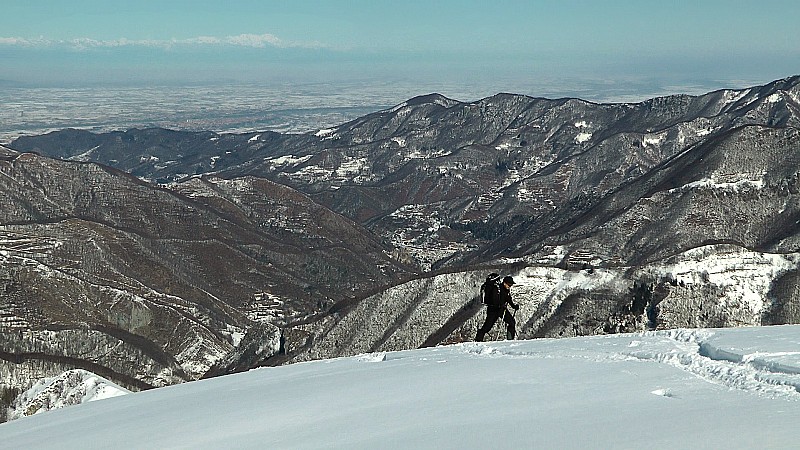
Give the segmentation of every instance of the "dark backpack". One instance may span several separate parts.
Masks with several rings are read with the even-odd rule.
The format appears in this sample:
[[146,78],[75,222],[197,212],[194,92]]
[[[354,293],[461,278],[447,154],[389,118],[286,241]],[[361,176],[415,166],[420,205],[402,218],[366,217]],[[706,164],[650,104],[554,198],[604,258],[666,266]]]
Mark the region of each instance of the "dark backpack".
[[500,275],[492,272],[486,279],[480,288],[482,303],[487,305],[500,306]]

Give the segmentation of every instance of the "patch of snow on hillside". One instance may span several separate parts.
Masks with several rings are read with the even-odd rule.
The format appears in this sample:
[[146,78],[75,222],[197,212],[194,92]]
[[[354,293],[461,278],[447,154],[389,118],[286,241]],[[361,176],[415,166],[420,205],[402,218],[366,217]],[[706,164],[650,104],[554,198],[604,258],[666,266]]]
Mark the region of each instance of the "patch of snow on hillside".
[[83,153],[73,156],[67,159],[67,160],[74,161],[86,162],[91,161],[92,157],[91,154],[101,146],[99,144]]
[[779,92],[777,92],[772,94],[766,99],[770,103],[776,103],[782,100],[783,98],[782,94]]
[[408,106],[407,102],[402,102],[389,110],[389,112],[395,113],[402,109],[407,107]]
[[519,187],[516,192],[517,199],[521,202],[529,202],[537,198],[537,197],[533,192],[528,189],[524,187]]
[[400,137],[392,137],[390,140],[395,143],[399,145],[397,146],[404,147],[406,146],[406,141],[404,138]]
[[667,133],[665,131],[664,133],[654,134],[648,134],[644,136],[642,140],[642,144],[644,147],[651,146],[657,146],[663,143],[666,138]]
[[[688,283],[702,283],[703,281],[697,279],[697,274],[701,273],[708,276],[708,281],[721,286],[735,285],[740,282],[732,271],[740,271],[749,272],[753,275],[771,279],[777,278],[783,272],[796,268],[799,260],[797,254],[776,254],[756,252],[737,247],[721,245],[710,245],[691,249],[681,254],[681,261],[671,266],[673,275],[680,281]],[[689,278],[680,278],[686,274],[690,274]],[[747,276],[748,280],[753,276]]]
[[[534,328],[538,327],[552,316],[566,298],[578,291],[591,291],[600,289],[605,290],[610,289],[614,290],[627,288],[626,284],[619,281],[623,279],[623,274],[619,271],[603,269],[596,269],[592,272],[584,271],[572,271],[555,267],[530,266],[513,275],[516,283],[512,293],[514,297],[522,306],[518,322]],[[563,255],[563,249],[559,247],[554,249],[555,257]],[[532,317],[535,312],[538,318]]]
[[256,142],[260,139],[261,135],[262,134],[257,134],[252,137],[248,139],[248,142]]
[[250,304],[246,313],[249,319],[258,322],[272,322],[276,319],[284,319],[286,308],[284,299],[270,292],[265,291],[254,294],[254,301]]
[[271,167],[276,168],[283,168],[291,166],[295,166],[306,162],[312,158],[312,155],[308,155],[299,157],[292,155],[286,155],[278,157],[264,159],[266,163],[270,164]]
[[555,204],[553,200],[548,196],[549,194],[545,188],[544,189],[540,183],[522,181],[516,188],[515,196],[520,202],[527,203],[538,210],[549,210],[553,208]]
[[727,104],[734,103],[738,101],[750,93],[750,89],[746,89],[744,90],[726,90],[724,93],[724,102]]
[[453,152],[442,149],[428,151],[428,153],[424,153],[418,149],[410,153],[406,154],[403,158],[404,162],[413,159],[431,159],[451,155]]
[[181,367],[187,374],[198,378],[205,373],[228,354],[230,348],[223,349],[206,339],[199,338],[188,343],[175,357]]
[[586,271],[569,271],[561,269],[547,268],[536,268],[531,271],[522,271],[520,274],[520,284],[523,285],[527,284],[530,278],[538,278],[541,274],[541,269],[545,270],[546,276],[554,276],[553,292],[555,293],[563,291],[570,292],[577,290],[592,290],[608,284],[612,282],[620,276],[617,271],[602,269],[597,269],[590,273]]
[[438,97],[434,100],[434,104],[447,108],[449,108],[455,104],[459,103],[456,101],[451,100],[443,98]]
[[588,141],[592,138],[592,132],[587,132],[590,125],[587,121],[583,120],[582,121],[578,121],[573,124],[575,128],[580,129],[588,129],[585,131],[583,131],[577,134],[573,141],[577,144],[582,144]]
[[338,177],[345,178],[355,175],[359,174],[367,168],[368,158],[366,157],[362,157],[360,158],[353,158],[349,160],[344,160],[335,171],[335,175]]
[[711,134],[721,128],[720,126],[715,127],[712,121],[707,118],[699,118],[687,123],[682,123],[678,125],[678,134],[677,141],[680,146],[687,146],[697,142],[702,138]]
[[759,190],[764,187],[764,183],[763,179],[757,180],[752,180],[746,179],[733,182],[716,182],[712,179],[708,178],[704,178],[694,182],[692,182],[677,188],[670,189],[668,193],[683,192],[690,190],[721,190],[737,192],[745,192],[753,190]]
[[328,128],[326,129],[321,129],[317,131],[314,135],[318,137],[325,137],[330,136],[336,132],[338,128]]
[[575,143],[580,144],[584,143],[590,140],[592,136],[592,133],[580,132],[574,139]]
[[226,324],[226,335],[230,336],[231,342],[234,347],[238,347],[241,343],[242,340],[245,335],[245,330],[241,328],[235,327],[229,324]]
[[496,148],[494,149],[502,151],[507,150],[510,148],[511,148],[511,144],[507,142],[505,142],[494,147]]
[[522,173],[517,169],[508,169],[505,177],[500,184],[499,189],[503,189],[508,187],[522,180]]
[[793,91],[786,91],[786,92],[794,103],[800,103],[800,95],[795,94]]
[[549,265],[553,266],[561,262],[567,256],[567,252],[562,244],[557,246],[546,246],[543,248],[548,248],[551,250],[549,254],[536,261],[538,264]]
[[332,178],[333,173],[331,169],[313,165],[304,167],[296,172],[286,174],[290,179],[310,183],[329,180]]

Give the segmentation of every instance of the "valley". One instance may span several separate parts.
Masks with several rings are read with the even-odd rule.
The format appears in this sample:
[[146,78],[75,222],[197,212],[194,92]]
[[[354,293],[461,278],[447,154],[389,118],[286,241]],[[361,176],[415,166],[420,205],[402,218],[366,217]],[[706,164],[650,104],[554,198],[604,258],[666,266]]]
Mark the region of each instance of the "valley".
[[470,341],[484,316],[477,289],[489,271],[511,274],[520,281],[511,294],[524,305],[517,318],[520,338],[577,336],[661,329],[800,323],[800,76],[746,89],[659,97],[636,103],[595,103],[575,98],[549,99],[502,93],[468,103],[432,93],[318,129],[290,133],[269,130],[233,133],[153,127],[100,131],[68,129],[17,138],[0,149],[0,313],[0,383],[22,391],[38,379],[78,368],[95,372],[127,389],[139,390],[290,362]]

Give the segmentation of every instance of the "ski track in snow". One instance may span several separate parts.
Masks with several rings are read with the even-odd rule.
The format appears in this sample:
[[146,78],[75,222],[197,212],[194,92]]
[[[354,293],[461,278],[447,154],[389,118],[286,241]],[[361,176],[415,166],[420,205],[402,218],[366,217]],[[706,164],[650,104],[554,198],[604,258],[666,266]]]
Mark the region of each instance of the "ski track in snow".
[[[611,342],[603,336],[596,337],[600,346],[592,349],[573,349],[567,354],[573,358],[585,358],[600,363],[629,359],[654,362],[675,367],[711,383],[773,399],[800,401],[800,351],[756,352],[748,353],[740,349],[726,347],[715,342],[713,330],[703,329],[697,330],[680,329],[633,334],[627,349],[620,348],[615,341]],[[554,358],[549,352],[539,352],[526,350],[524,345],[501,341],[503,346],[491,343],[461,343],[464,352],[482,357],[543,358]],[[674,397],[668,389],[657,389],[653,394],[668,397]],[[395,357],[382,355],[381,362]]]
[[[673,330],[665,334],[673,344],[673,349],[652,351],[647,349],[631,352],[632,357],[655,361],[677,367],[710,382],[731,388],[755,393],[771,398],[782,398],[800,401],[800,352],[788,352],[764,353],[762,358],[753,358],[739,350],[718,345],[713,339],[713,331]],[[792,365],[771,364],[768,360],[770,356],[791,355],[795,357]]]

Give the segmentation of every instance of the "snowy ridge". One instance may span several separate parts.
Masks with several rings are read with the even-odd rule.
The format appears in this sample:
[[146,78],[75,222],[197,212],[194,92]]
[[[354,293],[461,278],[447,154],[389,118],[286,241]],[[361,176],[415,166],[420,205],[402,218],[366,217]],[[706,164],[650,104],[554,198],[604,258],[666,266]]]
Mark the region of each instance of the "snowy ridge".
[[[788,326],[664,331],[580,338],[462,344],[396,352],[382,352],[262,369],[133,394],[25,418],[0,425],[0,440],[10,448],[103,448],[111,445],[129,448],[484,448],[727,448],[797,448],[796,424],[800,417],[800,351],[800,326]],[[656,423],[647,423],[646,418],[657,418]],[[641,433],[630,431],[642,425]]]
[[300,157],[296,157],[293,155],[285,155],[280,157],[268,158],[264,160],[274,168],[293,167],[303,163],[307,161],[312,158],[312,155],[308,155]]
[[130,391],[106,379],[81,369],[73,369],[58,376],[41,380],[17,398],[13,406],[13,410],[8,418],[12,420],[74,405],[129,394]]

